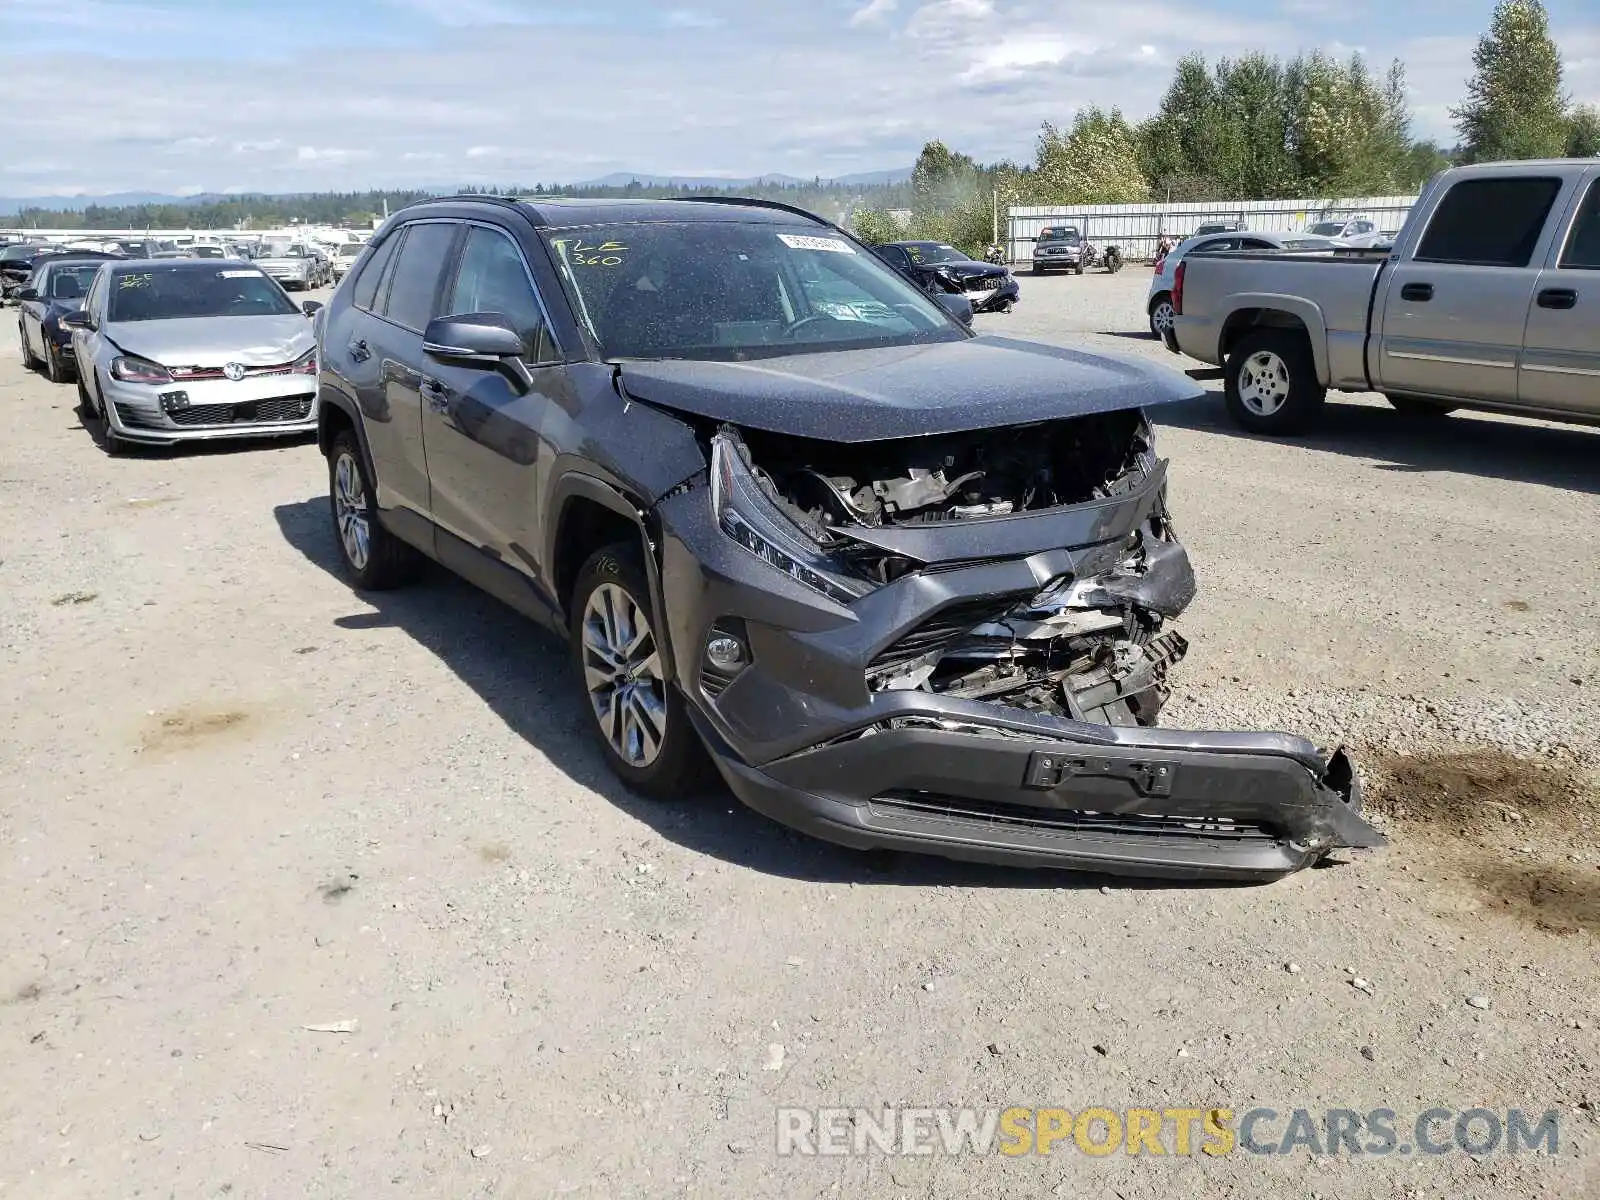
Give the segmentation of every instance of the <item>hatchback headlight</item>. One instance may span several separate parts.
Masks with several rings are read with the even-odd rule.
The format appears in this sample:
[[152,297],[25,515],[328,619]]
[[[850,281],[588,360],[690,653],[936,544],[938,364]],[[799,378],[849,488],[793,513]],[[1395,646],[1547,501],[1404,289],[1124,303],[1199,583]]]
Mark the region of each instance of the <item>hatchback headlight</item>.
[[160,384],[172,382],[172,376],[164,366],[149,360],[129,355],[123,355],[113,359],[109,370],[113,378],[120,381],[147,384]]

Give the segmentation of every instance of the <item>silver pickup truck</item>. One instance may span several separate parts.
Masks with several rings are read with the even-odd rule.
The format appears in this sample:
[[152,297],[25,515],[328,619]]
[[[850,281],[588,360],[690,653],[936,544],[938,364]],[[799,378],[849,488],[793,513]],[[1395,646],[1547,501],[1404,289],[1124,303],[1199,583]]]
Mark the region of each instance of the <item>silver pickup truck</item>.
[[1221,367],[1228,411],[1245,429],[1264,434],[1300,434],[1316,421],[1328,390],[1381,392],[1401,413],[1435,415],[1459,408],[1495,410],[1573,422],[1600,423],[1600,159],[1570,159],[1477,165],[1440,172],[1424,189],[1388,255],[1335,257],[1237,252],[1193,257],[1180,264],[1173,286],[1174,325],[1164,339],[1169,349]]

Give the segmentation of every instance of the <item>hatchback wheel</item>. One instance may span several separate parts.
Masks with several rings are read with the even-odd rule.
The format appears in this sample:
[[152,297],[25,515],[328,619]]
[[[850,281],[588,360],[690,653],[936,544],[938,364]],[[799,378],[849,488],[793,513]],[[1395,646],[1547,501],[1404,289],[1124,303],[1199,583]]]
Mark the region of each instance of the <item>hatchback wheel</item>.
[[684,798],[704,776],[705,756],[679,690],[664,677],[658,619],[652,609],[647,582],[637,548],[619,542],[594,553],[579,572],[570,601],[571,640],[577,676],[584,691],[602,750],[612,771],[635,791],[659,799]]
[[1151,333],[1158,339],[1164,339],[1167,333],[1173,329],[1175,322],[1175,312],[1169,295],[1161,292],[1149,308],[1149,325]]
[[347,430],[337,435],[329,449],[330,495],[331,512],[344,566],[359,589],[386,590],[410,581],[422,563],[420,553],[392,534],[378,521],[374,495],[355,433]]
[[48,378],[52,383],[61,384],[68,382],[72,376],[58,349],[53,342],[46,342],[45,370]]
[[37,369],[38,361],[30,350],[23,323],[19,318],[18,330],[21,356],[24,368],[30,370]]

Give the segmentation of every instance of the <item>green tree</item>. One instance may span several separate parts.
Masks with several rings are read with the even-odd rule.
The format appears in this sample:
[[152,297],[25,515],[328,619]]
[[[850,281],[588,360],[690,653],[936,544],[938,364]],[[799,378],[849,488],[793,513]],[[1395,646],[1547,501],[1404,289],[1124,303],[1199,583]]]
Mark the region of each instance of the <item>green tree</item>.
[[1150,182],[1155,200],[1209,199],[1220,195],[1220,185],[1215,174],[1219,141],[1223,140],[1217,87],[1204,57],[1195,53],[1179,59],[1172,80],[1155,115],[1139,128],[1139,167]]
[[1433,142],[1425,140],[1413,143],[1407,151],[1399,182],[1407,192],[1418,191],[1434,174],[1453,165],[1453,161],[1450,155]]
[[914,199],[913,207],[920,213],[944,212],[961,203],[970,200],[979,186],[979,169],[975,161],[967,155],[951,151],[943,142],[935,140],[925,144],[913,168],[911,182]]
[[1285,72],[1287,105],[1290,111],[1289,145],[1305,192],[1320,195],[1370,195],[1392,191],[1404,176],[1410,141],[1403,66],[1396,61],[1380,84],[1359,54],[1342,63],[1318,51],[1291,63]]
[[1488,33],[1479,39],[1473,58],[1475,72],[1468,84],[1466,101],[1450,111],[1462,141],[1464,162],[1474,162],[1561,156],[1567,145],[1569,128],[1561,86],[1562,66],[1558,49],[1549,34],[1547,13],[1541,0],[1500,0],[1494,11]]
[[1258,53],[1236,60],[1223,59],[1215,65],[1215,127],[1208,136],[1211,171],[1219,192],[1230,197],[1267,198],[1296,195],[1299,181],[1297,166],[1289,149],[1290,113],[1287,101],[1285,70],[1279,61]]
[[876,209],[862,209],[853,213],[849,220],[850,229],[862,242],[872,245],[899,240],[906,236],[906,231],[897,219],[888,211]]
[[1140,166],[1139,139],[1120,111],[1090,107],[1079,111],[1065,132],[1046,121],[1038,138],[1035,167],[1028,182],[1039,203],[1077,205],[1143,202],[1149,198],[1150,186]]
[[1566,157],[1582,158],[1600,157],[1600,109],[1589,105],[1581,105],[1574,108],[1569,116],[1565,152]]

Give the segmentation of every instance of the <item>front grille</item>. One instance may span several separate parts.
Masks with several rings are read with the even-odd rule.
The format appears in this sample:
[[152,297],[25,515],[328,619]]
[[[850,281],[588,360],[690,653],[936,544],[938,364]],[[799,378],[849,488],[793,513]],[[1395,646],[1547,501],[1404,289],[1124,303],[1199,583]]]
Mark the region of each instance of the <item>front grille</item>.
[[302,396],[276,397],[232,404],[205,404],[170,408],[166,414],[174,424],[187,427],[250,424],[265,424],[304,420],[310,415],[312,397]]
[[[186,382],[223,379],[227,376],[222,368],[190,367],[169,367],[169,372],[175,380]],[[293,372],[293,363],[259,366],[249,366],[244,368],[243,378],[249,378],[287,375]]]
[[1030,593],[1016,593],[1011,595],[987,597],[956,603],[939,610],[925,619],[875,656],[867,667],[870,672],[904,664],[942,650],[974,627],[999,618]]
[[872,811],[904,819],[1066,835],[1105,835],[1123,837],[1172,837],[1228,842],[1271,842],[1279,839],[1266,827],[1253,823],[1237,822],[1229,818],[1094,812],[1040,808],[960,798],[931,792],[889,792],[870,801]]

